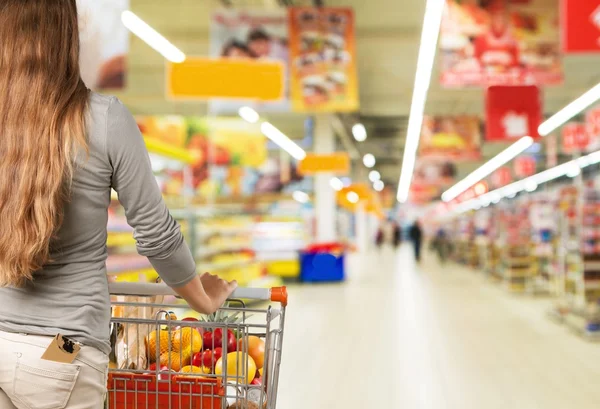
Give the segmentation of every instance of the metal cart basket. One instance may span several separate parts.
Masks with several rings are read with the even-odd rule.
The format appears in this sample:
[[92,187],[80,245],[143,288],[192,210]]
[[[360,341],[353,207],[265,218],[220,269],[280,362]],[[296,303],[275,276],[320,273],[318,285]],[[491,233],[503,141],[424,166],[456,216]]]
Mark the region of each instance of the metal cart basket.
[[[286,287],[263,289],[238,288],[224,307],[211,316],[199,318],[183,317],[189,308],[165,284],[131,283],[111,283],[109,287],[112,301],[111,338],[111,364],[108,376],[108,394],[106,404],[107,409],[276,409],[287,294]],[[250,300],[263,300],[259,306],[248,306]]]

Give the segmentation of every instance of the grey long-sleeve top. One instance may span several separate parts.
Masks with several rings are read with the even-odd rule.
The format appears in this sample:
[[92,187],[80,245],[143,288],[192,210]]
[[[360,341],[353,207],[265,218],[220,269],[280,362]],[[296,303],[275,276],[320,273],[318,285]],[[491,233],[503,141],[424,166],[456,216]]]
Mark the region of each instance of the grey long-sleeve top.
[[79,155],[72,185],[72,196],[64,211],[64,222],[51,246],[53,261],[34,274],[34,281],[23,288],[0,288],[0,331],[53,336],[60,333],[86,345],[95,347],[108,354],[110,350],[109,336],[110,304],[105,262],[107,257],[106,249],[108,209],[112,187],[118,192],[119,200],[124,207],[128,223],[133,227],[139,253],[148,258],[163,280],[170,286],[181,286],[192,280],[196,274],[194,260],[175,220],[170,216],[153,173],[145,144],[133,117],[118,99],[91,93],[88,126],[89,155]]

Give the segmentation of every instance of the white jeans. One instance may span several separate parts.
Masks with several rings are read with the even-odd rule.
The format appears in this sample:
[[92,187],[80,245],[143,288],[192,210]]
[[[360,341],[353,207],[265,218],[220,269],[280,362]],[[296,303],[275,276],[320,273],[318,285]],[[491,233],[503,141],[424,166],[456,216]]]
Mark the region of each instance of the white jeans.
[[43,360],[41,356],[52,341],[52,337],[38,336],[7,333],[0,331],[0,409],[103,409],[107,382],[108,358],[104,353],[94,348],[83,346],[73,364],[64,364]]

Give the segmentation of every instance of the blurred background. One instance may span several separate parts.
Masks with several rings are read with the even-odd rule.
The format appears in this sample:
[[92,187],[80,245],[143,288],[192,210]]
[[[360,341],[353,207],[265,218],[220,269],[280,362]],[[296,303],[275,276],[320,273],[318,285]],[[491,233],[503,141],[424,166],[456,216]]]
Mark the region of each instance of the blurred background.
[[[119,97],[136,117],[151,156],[153,169],[174,217],[180,221],[201,273],[207,271],[249,287],[290,286],[278,406],[284,408],[376,407],[439,408],[598,408],[600,395],[594,381],[599,380],[600,298],[600,104],[600,0],[166,0],[78,0],[82,24],[82,75],[89,88]],[[131,230],[115,195],[110,213],[108,270],[112,280],[154,282],[158,276],[145,258],[137,256]]]

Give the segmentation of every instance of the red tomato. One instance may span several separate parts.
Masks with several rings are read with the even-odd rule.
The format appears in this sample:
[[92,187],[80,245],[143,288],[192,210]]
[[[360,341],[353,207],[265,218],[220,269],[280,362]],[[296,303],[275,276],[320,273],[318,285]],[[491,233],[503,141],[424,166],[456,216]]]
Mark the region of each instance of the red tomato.
[[203,349],[213,349],[214,346],[218,344],[214,343],[213,342],[213,333],[209,331],[203,333]]
[[191,365],[197,367],[202,367],[202,361],[203,363],[202,355],[203,357],[203,352],[199,352],[195,354],[194,353],[191,363]]
[[[170,370],[168,366],[164,365],[163,365],[159,367],[158,379],[161,380],[168,380],[173,379],[176,374],[176,373]],[[149,366],[148,370],[151,372],[156,373],[157,371],[157,363],[153,363]]]
[[[228,329],[227,332],[226,349],[227,353],[234,352],[237,350],[237,340],[233,331]],[[222,346],[223,338],[223,331],[221,328],[217,328],[214,332],[213,339],[214,337],[215,346]]]
[[222,358],[223,352],[221,347],[218,347],[213,350],[213,357],[215,361],[215,362]]
[[201,360],[202,359],[202,366],[213,369],[216,362],[213,351],[211,350],[206,350],[202,352]]

